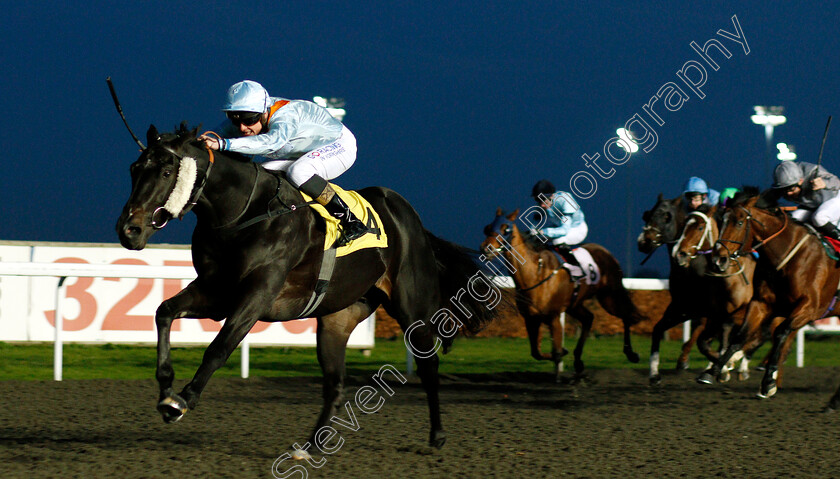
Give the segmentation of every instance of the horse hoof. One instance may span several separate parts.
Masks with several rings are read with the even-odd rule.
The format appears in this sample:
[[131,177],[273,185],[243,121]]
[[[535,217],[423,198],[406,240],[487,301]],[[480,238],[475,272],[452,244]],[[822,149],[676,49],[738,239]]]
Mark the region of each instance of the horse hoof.
[[442,448],[446,441],[446,434],[442,431],[436,431],[431,434],[429,444],[432,447],[438,449]]
[[834,407],[830,406],[826,406],[821,412],[824,414],[831,414],[837,411],[836,410]]
[[709,371],[705,371],[699,375],[696,379],[696,383],[710,385],[714,383],[714,377]]
[[676,370],[679,371],[684,371],[689,369],[689,364],[688,362],[678,361],[676,365]]
[[163,399],[158,403],[157,408],[166,423],[173,423],[179,421],[189,410],[185,400],[179,396],[175,395]]
[[775,395],[777,388],[775,384],[773,384],[765,389],[764,385],[761,389],[757,394],[756,397],[760,399],[767,399]]
[[738,376],[740,381],[744,381],[748,379],[749,379],[750,375],[748,371],[742,371],[741,373],[740,371]]
[[625,354],[629,362],[633,363],[637,363],[641,360],[638,354],[631,350],[629,351],[625,351]]
[[660,386],[662,383],[662,379],[661,375],[657,374],[658,375],[650,376],[649,379],[649,385],[652,386]]
[[721,372],[721,373],[717,378],[717,382],[722,383],[726,383],[730,381],[731,379],[731,375],[729,371],[724,371],[726,372]]

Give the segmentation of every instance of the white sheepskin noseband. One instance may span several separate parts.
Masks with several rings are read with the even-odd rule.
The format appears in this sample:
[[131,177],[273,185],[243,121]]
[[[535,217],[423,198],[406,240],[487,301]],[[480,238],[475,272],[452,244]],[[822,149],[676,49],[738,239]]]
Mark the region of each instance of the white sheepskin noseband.
[[191,157],[182,157],[175,186],[163,208],[172,215],[173,218],[178,218],[189,200],[197,177],[197,167],[195,159]]

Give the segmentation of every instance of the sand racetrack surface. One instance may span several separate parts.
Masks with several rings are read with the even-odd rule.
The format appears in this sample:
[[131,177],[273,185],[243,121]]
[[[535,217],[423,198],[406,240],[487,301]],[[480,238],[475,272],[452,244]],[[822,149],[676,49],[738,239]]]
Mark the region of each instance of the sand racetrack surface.
[[[649,388],[645,370],[590,370],[590,381],[577,385],[554,383],[550,375],[510,373],[476,376],[444,376],[440,401],[449,442],[440,450],[427,447],[428,417],[424,393],[415,379],[396,386],[379,411],[366,415],[353,406],[359,427],[356,432],[335,424],[344,444],[317,469],[305,462],[278,462],[277,477],[405,478],[494,477],[835,477],[840,475],[840,457],[836,452],[840,415],[820,413],[840,381],[840,368],[787,368],[784,386],[776,397],[762,401],[753,398],[761,378],[757,372],[747,381],[705,387],[694,382],[696,371],[679,374],[667,371],[663,387]],[[320,379],[219,379],[211,380],[198,407],[177,424],[164,424],[155,409],[157,394],[154,381],[97,380],[54,382],[0,381],[0,477],[125,478],[204,477],[242,478],[272,477],[272,464],[295,442],[304,442],[320,410]],[[365,376],[349,377],[346,399],[364,384],[376,385]]]

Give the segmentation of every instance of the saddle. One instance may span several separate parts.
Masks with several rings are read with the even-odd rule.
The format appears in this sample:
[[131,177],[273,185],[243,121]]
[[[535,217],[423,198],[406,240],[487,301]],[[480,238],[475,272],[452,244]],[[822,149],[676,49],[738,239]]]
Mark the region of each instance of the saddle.
[[840,261],[840,241],[834,239],[825,235],[818,231],[810,224],[804,222],[804,225],[808,230],[812,234],[818,237],[825,252],[828,257],[836,261]]
[[[382,226],[381,220],[378,214],[372,207],[368,201],[355,191],[349,190],[344,190],[333,183],[329,183],[342,200],[349,206],[351,210],[369,229],[370,233],[358,238],[343,246],[337,248],[336,257],[340,257],[365,248],[386,248],[388,244],[387,236]],[[326,230],[324,250],[328,251],[334,243],[339,234],[339,220],[328,213],[324,206],[312,201],[312,198],[305,194],[301,193],[305,200],[310,203],[310,207],[318,213],[326,222]]]

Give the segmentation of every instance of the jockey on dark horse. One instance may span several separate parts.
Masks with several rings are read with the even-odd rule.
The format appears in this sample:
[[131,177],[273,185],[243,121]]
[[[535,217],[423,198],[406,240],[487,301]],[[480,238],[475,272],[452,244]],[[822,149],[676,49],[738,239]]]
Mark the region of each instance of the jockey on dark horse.
[[270,97],[267,91],[257,82],[246,80],[230,86],[223,109],[228,118],[219,128],[219,137],[208,131],[200,137],[210,149],[228,151],[270,159],[262,165],[268,170],[285,171],[290,182],[302,192],[308,195],[324,206],[331,215],[340,221],[341,234],[335,246],[341,246],[364,235],[370,230],[355,216],[327,182],[346,172],[356,159],[356,140],[350,130],[324,108],[308,101]]
[[571,268],[569,268],[572,279],[576,281],[585,276],[580,264],[571,251],[571,246],[580,244],[585,240],[588,230],[584,214],[568,193],[557,190],[550,181],[544,179],[537,182],[532,189],[531,195],[539,206],[545,211],[546,217],[544,227],[539,230],[531,230],[532,234],[546,236],[551,249],[555,250]]
[[837,226],[840,215],[840,179],[820,166],[805,162],[795,163],[791,161],[784,161],[778,165],[774,171],[774,181],[773,188],[787,199],[797,204],[799,208],[790,214],[795,218],[803,222],[809,220],[821,234],[840,241],[840,230]]
[[686,182],[683,193],[685,197],[685,207],[687,212],[695,211],[702,205],[717,205],[719,201],[720,193],[713,189],[709,188],[703,179],[692,175]]

